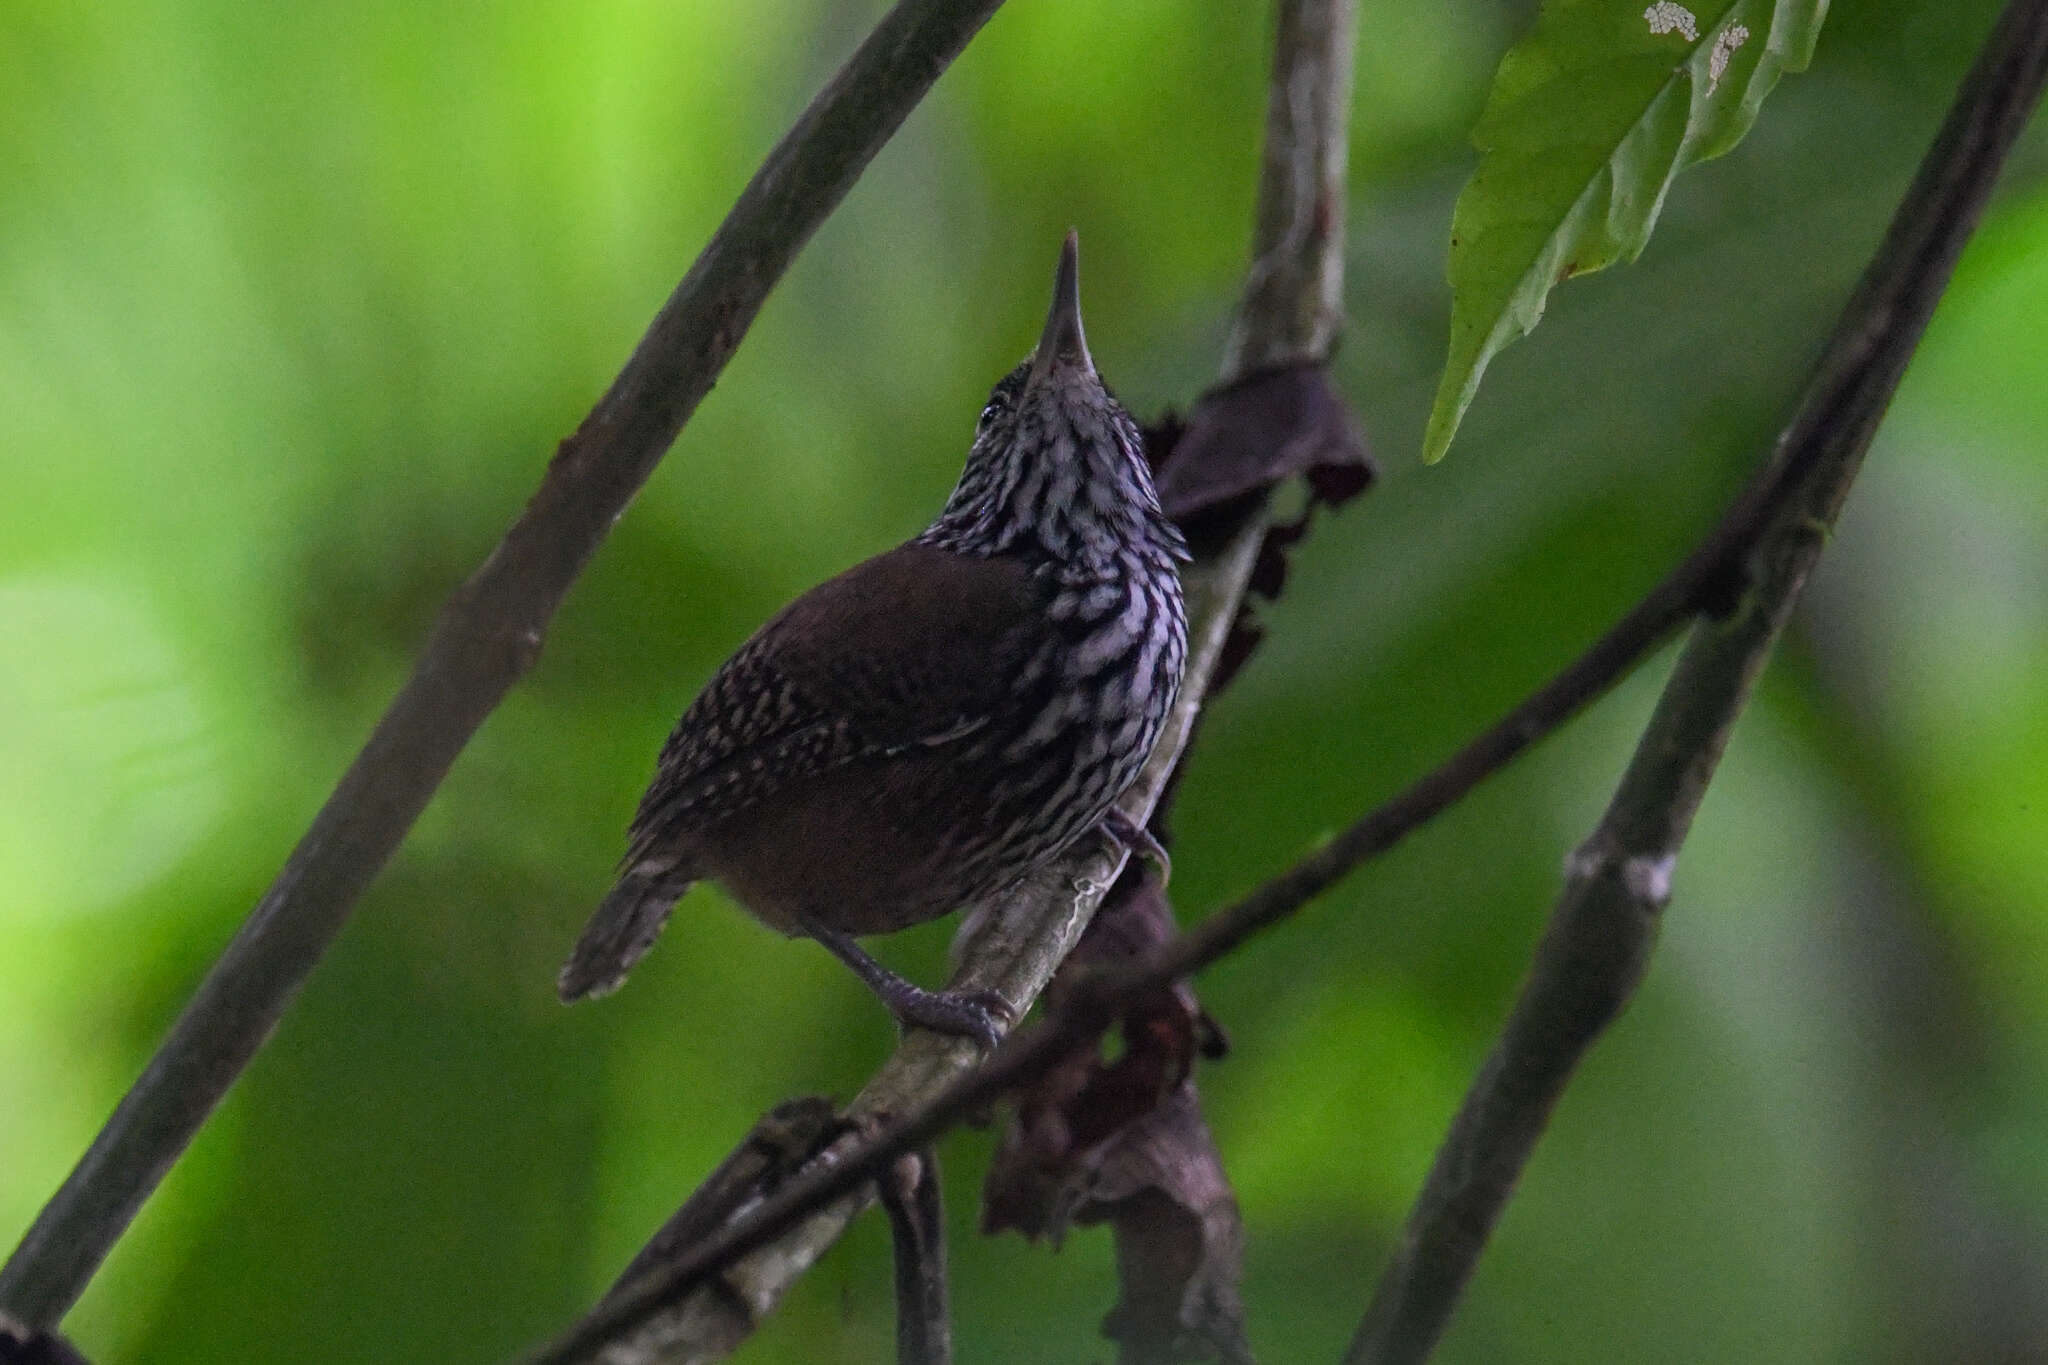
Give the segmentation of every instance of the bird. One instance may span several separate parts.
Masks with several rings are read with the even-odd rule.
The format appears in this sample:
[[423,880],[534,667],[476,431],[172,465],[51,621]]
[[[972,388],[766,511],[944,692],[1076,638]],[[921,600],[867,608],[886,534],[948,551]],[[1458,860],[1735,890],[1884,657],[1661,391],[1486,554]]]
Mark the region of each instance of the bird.
[[1147,760],[1178,694],[1188,634],[1179,570],[1189,550],[1156,496],[1139,427],[1101,380],[1087,346],[1080,307],[1077,234],[1067,233],[1045,326],[1032,354],[995,384],[979,417],[961,476],[943,509],[921,534],[810,589],[769,620],[716,671],[668,736],[631,825],[618,877],[560,971],[557,990],[565,1003],[611,992],[653,943],[685,890],[708,879],[773,930],[816,940],[853,970],[904,1024],[995,1043],[1014,1015],[999,993],[924,990],[881,965],[855,941],[935,919],[1005,889],[1091,832],[1165,864],[1159,845],[1114,805]]

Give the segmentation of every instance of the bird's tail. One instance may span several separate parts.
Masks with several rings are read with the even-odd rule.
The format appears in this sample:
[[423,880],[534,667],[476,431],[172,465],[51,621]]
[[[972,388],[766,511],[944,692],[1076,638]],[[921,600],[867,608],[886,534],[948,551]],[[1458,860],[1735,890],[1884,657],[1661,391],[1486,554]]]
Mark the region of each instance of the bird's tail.
[[696,879],[681,868],[652,869],[638,865],[627,870],[594,913],[557,978],[558,994],[565,1003],[606,994],[618,988],[631,968],[654,943],[676,902]]

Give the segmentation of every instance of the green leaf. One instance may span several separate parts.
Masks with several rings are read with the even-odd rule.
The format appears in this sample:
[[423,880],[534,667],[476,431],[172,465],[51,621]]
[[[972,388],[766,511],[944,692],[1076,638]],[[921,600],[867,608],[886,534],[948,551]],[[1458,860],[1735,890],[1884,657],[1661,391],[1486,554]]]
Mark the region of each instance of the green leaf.
[[1532,33],[1504,57],[1473,137],[1483,155],[1454,212],[1449,267],[1453,304],[1449,353],[1424,440],[1425,462],[1442,458],[1493,355],[1540,321],[1549,290],[1565,279],[1641,254],[1675,175],[1689,165],[1726,152],[1740,142],[1781,73],[1805,69],[1826,13],[1828,0],[1713,0],[1684,6],[1667,0],[1547,0]]

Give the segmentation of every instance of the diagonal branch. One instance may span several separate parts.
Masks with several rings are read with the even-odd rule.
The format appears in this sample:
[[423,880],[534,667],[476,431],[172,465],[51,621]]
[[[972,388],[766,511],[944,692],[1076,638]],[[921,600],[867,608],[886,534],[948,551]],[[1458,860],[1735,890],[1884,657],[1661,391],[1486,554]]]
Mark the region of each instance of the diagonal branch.
[[408,680],[264,897],[208,975],[147,1067],[0,1273],[0,1311],[31,1330],[51,1328],[70,1308],[137,1211],[268,1036],[366,888],[398,846],[475,730],[536,660],[546,627],[582,568],[714,382],[790,261],[940,74],[999,6],[1002,0],[899,0],[776,146],[650,327],[610,389],[554,457],[537,492],[491,556],[450,599]]
[[[857,1124],[881,1121],[880,1137],[848,1139],[718,1234],[685,1249],[626,1293],[609,1297],[568,1333],[528,1359],[535,1365],[606,1359],[711,1360],[728,1351],[871,1202],[875,1174],[1009,1087],[981,1083],[976,1046],[964,1040],[914,1031],[852,1104],[848,1116]],[[1226,386],[1264,368],[1327,361],[1341,322],[1345,185],[1354,0],[1282,0],[1250,275],[1221,373]],[[1072,948],[1121,868],[1125,854],[1084,845],[981,909],[963,934],[954,989],[995,989],[1027,1010]],[[1183,574],[1190,622],[1190,656],[1175,709],[1145,770],[1119,804],[1143,828],[1182,754],[1242,603],[1267,527],[1260,510]],[[1048,1063],[1095,1031],[1033,1030],[1026,1039],[1041,1066]],[[923,1127],[896,1125],[900,1115],[927,1115]],[[999,1049],[997,1059],[1024,1056],[1013,1042]]]
[[1566,884],[1512,1015],[1459,1111],[1410,1216],[1404,1237],[1344,1358],[1348,1365],[1414,1365],[1430,1355],[1558,1099],[1583,1055],[1628,1002],[1645,970],[1680,849],[1735,724],[1819,554],[1879,423],[2013,144],[2039,100],[2048,71],[2048,0],[2013,0],[1990,36],[1843,317],[1800,408],[1781,439],[1781,452],[1805,466],[1803,475],[1783,485],[1766,530],[1748,560],[1749,588],[1727,619],[1700,622],[1677,664],[1606,813],[1568,863]]

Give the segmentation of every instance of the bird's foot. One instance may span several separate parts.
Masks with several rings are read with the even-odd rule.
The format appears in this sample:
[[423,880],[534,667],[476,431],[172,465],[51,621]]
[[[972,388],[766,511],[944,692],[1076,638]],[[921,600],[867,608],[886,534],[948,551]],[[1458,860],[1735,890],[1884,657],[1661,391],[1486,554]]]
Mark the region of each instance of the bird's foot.
[[994,1049],[1014,1021],[1015,1011],[999,992],[985,990],[963,991],[929,991],[896,977],[895,981],[900,990],[878,990],[878,994],[902,1024],[951,1035],[969,1037],[986,1048]]
[[1100,827],[1104,834],[1117,842],[1134,855],[1143,857],[1152,862],[1158,870],[1162,889],[1171,881],[1171,858],[1167,851],[1145,826],[1138,823],[1119,807],[1112,806],[1102,819]]
[[801,927],[843,962],[883,1001],[900,1023],[950,1035],[968,1037],[992,1050],[1015,1021],[1016,1011],[1000,993],[987,990],[961,991],[931,991],[915,985],[881,964],[857,944],[850,935],[805,918]]

